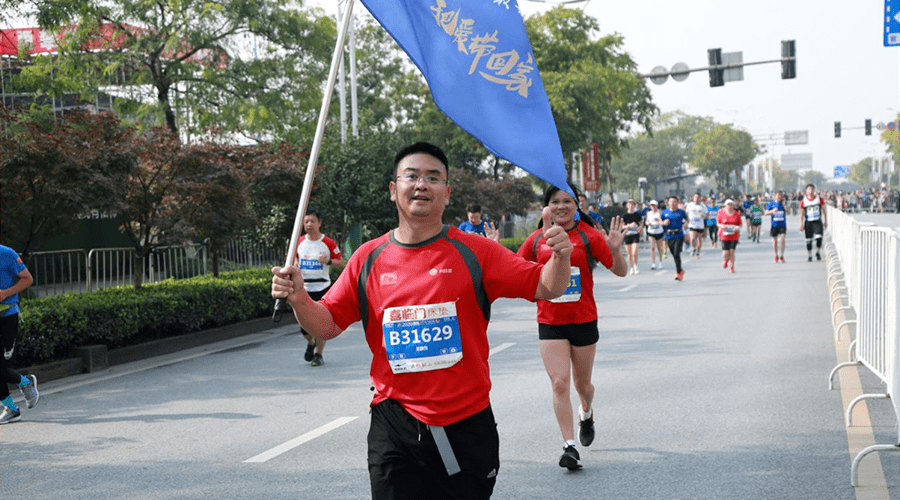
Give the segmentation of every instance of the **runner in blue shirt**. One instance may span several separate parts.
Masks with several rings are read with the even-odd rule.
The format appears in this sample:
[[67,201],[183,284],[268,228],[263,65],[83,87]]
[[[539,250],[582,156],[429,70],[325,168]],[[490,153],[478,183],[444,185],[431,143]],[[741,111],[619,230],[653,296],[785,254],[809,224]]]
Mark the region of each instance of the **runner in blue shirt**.
[[[766,208],[765,215],[772,215],[770,233],[773,239],[773,249],[775,253],[774,259],[776,263],[780,262],[785,263],[784,256],[786,232],[786,212],[783,204],[784,196],[782,191],[776,192],[774,200],[769,202]],[[779,242],[780,244],[780,257],[779,254]]]
[[459,225],[459,229],[465,232],[479,234],[483,236],[487,236],[485,228],[486,224],[482,219],[481,207],[477,204],[471,204],[466,208],[468,221],[465,221]]
[[0,361],[0,399],[2,410],[0,414],[0,425],[15,422],[21,419],[20,409],[15,403],[8,389],[8,384],[17,385],[25,398],[25,406],[30,409],[39,402],[39,394],[35,375],[24,376],[12,369],[11,363],[18,334],[19,318],[19,293],[31,285],[34,281],[32,276],[17,253],[11,248],[0,245],[0,343],[3,351]]
[[684,242],[684,225],[687,218],[687,213],[682,209],[678,208],[678,198],[673,196],[668,199],[668,208],[662,212],[661,217],[662,221],[662,225],[666,227],[665,239],[676,266],[676,275],[675,280],[680,281],[683,279],[684,271],[681,264],[681,254]]
[[706,224],[711,241],[711,245],[713,248],[717,248],[718,234],[718,230],[716,218],[721,207],[718,206],[715,197],[711,197],[707,206],[707,215]]

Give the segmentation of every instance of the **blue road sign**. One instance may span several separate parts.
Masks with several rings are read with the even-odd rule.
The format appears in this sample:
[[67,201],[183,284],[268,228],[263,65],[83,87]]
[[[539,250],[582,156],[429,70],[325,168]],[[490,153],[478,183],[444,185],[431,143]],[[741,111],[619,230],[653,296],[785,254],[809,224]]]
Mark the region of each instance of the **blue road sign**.
[[900,0],[885,0],[884,29],[884,46],[900,46]]
[[850,166],[835,166],[834,171],[833,178],[841,178],[849,176],[850,170]]

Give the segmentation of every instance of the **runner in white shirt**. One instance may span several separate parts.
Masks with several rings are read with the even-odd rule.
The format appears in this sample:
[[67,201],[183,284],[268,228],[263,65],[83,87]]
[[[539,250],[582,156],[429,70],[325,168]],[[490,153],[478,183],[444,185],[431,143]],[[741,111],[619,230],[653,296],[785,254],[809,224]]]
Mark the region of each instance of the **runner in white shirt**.
[[[658,202],[652,199],[649,203],[650,210],[645,215],[645,223],[647,230],[651,255],[651,270],[657,269],[662,269],[662,258],[665,247],[664,234],[666,229],[662,226]],[[657,254],[659,257],[657,264]]]
[[705,221],[708,211],[706,206],[701,203],[701,194],[695,193],[692,198],[692,201],[685,206],[685,211],[688,215],[687,226],[689,230],[688,234],[689,242],[692,247],[692,255],[699,258],[703,240],[706,230]]

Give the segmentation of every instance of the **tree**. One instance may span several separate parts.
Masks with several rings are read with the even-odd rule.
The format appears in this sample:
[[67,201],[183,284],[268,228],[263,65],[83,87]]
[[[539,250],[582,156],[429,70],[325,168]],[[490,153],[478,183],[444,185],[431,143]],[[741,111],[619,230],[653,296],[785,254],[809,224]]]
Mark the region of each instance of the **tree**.
[[739,180],[741,169],[757,156],[759,149],[748,132],[735,129],[729,125],[720,124],[707,131],[702,131],[695,136],[692,165],[697,168],[700,173],[716,180],[719,186],[731,187],[730,181],[731,173]]
[[[900,165],[900,129],[895,128],[893,131],[887,128],[881,133],[881,141],[886,144],[886,152],[891,153],[895,165]],[[896,121],[900,121],[900,114],[898,114]]]
[[302,10],[302,3],[285,0],[261,2],[249,0],[227,0],[212,3],[199,0],[148,3],[138,0],[103,2],[96,0],[62,0],[38,3],[36,15],[41,28],[59,30],[71,25],[59,45],[59,56],[38,58],[22,75],[44,83],[44,89],[51,92],[79,92],[87,98],[97,94],[102,87],[110,85],[127,98],[115,101],[120,112],[137,117],[142,124],[164,125],[172,132],[198,133],[212,127],[258,139],[275,137],[296,140],[311,136],[335,36],[335,22],[318,11]]
[[872,169],[873,157],[867,157],[852,165],[850,169],[849,179],[854,183],[861,187],[868,187],[871,183],[871,179],[870,177]]
[[37,108],[27,112],[0,108],[0,181],[3,201],[2,239],[27,257],[52,237],[73,232],[79,216],[91,211],[114,212],[115,192],[123,175],[132,168],[133,160],[126,149],[130,134],[121,127],[117,118],[110,113],[93,114],[75,111],[62,117],[55,117],[49,108]]
[[525,22],[558,129],[564,157],[568,158],[595,142],[599,144],[607,181],[611,184],[612,174],[608,167],[609,161],[627,147],[629,134],[634,124],[650,131],[652,117],[658,110],[652,102],[645,80],[638,75],[636,63],[624,49],[624,39],[618,34],[596,38],[600,28],[597,20],[576,9],[569,9],[559,6],[542,14],[528,18]]
[[802,180],[804,185],[813,184],[817,186],[821,186],[825,180],[825,175],[817,170],[807,170],[802,176]]
[[512,214],[524,215],[528,209],[530,204],[538,198],[529,179],[508,176],[501,180],[495,180],[490,177],[478,177],[469,170],[451,171],[451,194],[450,203],[445,211],[445,221],[449,223],[465,220],[467,206],[474,203],[481,205],[483,216],[492,218],[496,222],[503,216]]
[[617,176],[616,188],[632,192],[636,187],[640,177],[646,178],[651,185],[664,181],[673,180],[680,183],[679,178],[683,173],[683,166],[692,159],[695,138],[699,132],[712,129],[715,125],[711,118],[689,115],[679,111],[662,114],[654,118],[651,125],[653,133],[638,133],[629,141],[629,145],[612,164]]

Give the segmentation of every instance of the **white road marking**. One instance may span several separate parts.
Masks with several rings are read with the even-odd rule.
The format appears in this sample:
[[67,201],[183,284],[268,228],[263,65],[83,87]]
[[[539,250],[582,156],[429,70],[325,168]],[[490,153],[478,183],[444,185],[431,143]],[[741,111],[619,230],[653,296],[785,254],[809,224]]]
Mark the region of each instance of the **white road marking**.
[[490,350],[489,355],[489,357],[494,355],[495,354],[512,346],[516,344],[514,343],[504,343]]
[[284,443],[269,450],[244,461],[244,463],[263,463],[291,450],[311,440],[321,436],[346,424],[358,418],[359,417],[342,417],[331,422],[316,429]]

